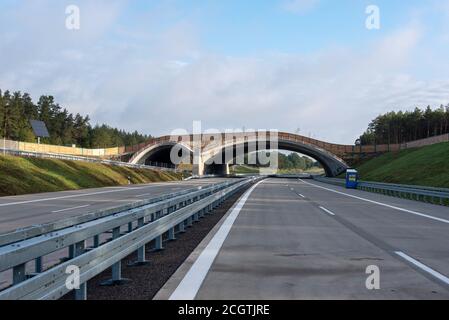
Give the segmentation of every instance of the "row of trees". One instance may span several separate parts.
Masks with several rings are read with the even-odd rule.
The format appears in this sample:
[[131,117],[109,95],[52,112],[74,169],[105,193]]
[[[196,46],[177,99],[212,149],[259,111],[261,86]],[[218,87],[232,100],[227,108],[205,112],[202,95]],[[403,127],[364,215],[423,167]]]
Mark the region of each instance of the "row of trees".
[[390,112],[379,116],[370,123],[367,130],[360,138],[362,145],[383,144],[397,144],[444,134],[449,133],[449,105],[445,107],[443,106],[433,110],[429,105],[424,111],[416,107],[414,111],[398,112]]
[[278,153],[278,168],[282,170],[289,170],[296,169],[305,170],[309,169],[313,167],[320,167],[319,163],[305,156],[301,156],[296,153],[292,153],[288,155],[286,155],[282,153]]
[[125,145],[134,145],[147,140],[149,136],[140,134],[136,131],[131,133],[104,125],[91,126],[89,117],[78,114],[74,115],[54,101],[54,97],[50,96],[41,96],[36,105],[32,100],[29,94],[25,93],[17,92],[12,93],[8,91],[2,92],[0,89],[0,137],[6,137],[7,139],[31,142],[35,142],[36,138],[28,121],[32,119],[43,121],[46,125],[50,134],[50,138],[42,139],[42,142],[57,145],[75,145],[86,148],[101,148]]
[[[296,169],[305,170],[317,167],[321,168],[321,165],[316,161],[306,156],[303,156],[297,153],[293,152],[287,155],[281,152],[276,151],[272,151],[273,154],[264,150],[257,153],[250,155],[255,158],[250,159],[248,154],[245,155],[244,160],[244,164],[257,168],[262,167],[269,167],[263,164],[266,158],[272,156],[278,156],[278,168],[281,170],[291,170]],[[255,160],[257,164],[253,164]],[[262,156],[264,161],[262,161]]]

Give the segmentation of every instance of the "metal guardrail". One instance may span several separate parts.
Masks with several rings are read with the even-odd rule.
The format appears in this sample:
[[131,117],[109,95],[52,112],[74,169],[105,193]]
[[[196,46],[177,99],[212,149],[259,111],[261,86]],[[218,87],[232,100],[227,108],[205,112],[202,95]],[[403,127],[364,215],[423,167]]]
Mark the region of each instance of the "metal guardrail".
[[[145,263],[145,246],[154,240],[156,249],[162,249],[162,236],[168,232],[168,239],[175,240],[175,231],[185,232],[185,227],[190,225],[218,206],[234,193],[259,178],[252,178],[228,183],[220,188],[199,190],[173,198],[140,207],[127,210],[83,223],[10,244],[0,247],[0,272],[13,269],[13,285],[0,292],[0,300],[35,299],[58,299],[72,290],[66,286],[68,267],[75,266],[79,268],[81,287],[75,291],[75,298],[80,299],[87,299],[86,285],[89,280],[106,269],[112,266],[112,283],[121,281],[121,260],[137,250],[139,263]],[[42,271],[42,258],[46,255],[68,247],[69,260],[47,270]],[[28,279],[25,270],[26,263],[34,260],[39,269],[34,276]],[[112,238],[110,242],[100,243],[100,235],[112,231]],[[86,241],[93,239],[93,248],[86,248]],[[122,234],[122,228],[128,226],[128,230]]]
[[88,162],[105,164],[133,168],[144,169],[148,169],[168,171],[177,172],[176,168],[166,166],[161,164],[156,166],[159,163],[154,163],[155,165],[146,165],[134,164],[126,162],[116,161],[97,158],[78,156],[61,154],[49,153],[43,153],[27,151],[23,151],[10,149],[6,149],[0,148],[0,153],[6,153],[10,155],[29,157],[46,158],[65,160],[81,161]]
[[[424,202],[449,206],[449,189],[445,188],[440,188],[421,186],[385,183],[361,181],[358,184],[358,189],[365,191],[383,194],[386,195]],[[345,186],[345,180],[336,178],[328,178],[320,176],[313,176],[314,180],[339,186]]]
[[230,182],[222,182],[203,187],[202,186],[188,189],[168,194],[164,194],[160,196],[119,206],[94,211],[85,213],[85,214],[60,220],[54,222],[30,226],[23,228],[21,228],[0,234],[0,246],[1,246],[39,236],[43,234],[53,232],[65,228],[90,221],[121,212],[127,210],[135,209],[140,207],[177,197],[201,190],[205,192],[209,191],[212,192],[222,189],[230,185]]

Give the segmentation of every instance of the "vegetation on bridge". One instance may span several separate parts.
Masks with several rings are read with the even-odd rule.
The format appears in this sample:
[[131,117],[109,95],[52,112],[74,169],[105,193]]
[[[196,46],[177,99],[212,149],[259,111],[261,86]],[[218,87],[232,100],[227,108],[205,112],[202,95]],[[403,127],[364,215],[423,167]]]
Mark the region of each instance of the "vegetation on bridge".
[[147,169],[138,169],[87,162],[51,159],[29,158],[2,155],[0,158],[0,196],[59,191],[98,187],[102,187],[124,185],[128,184],[128,176],[132,184],[166,181],[181,180],[181,174]]
[[365,162],[357,167],[361,176],[361,180],[393,183],[441,187],[449,188],[449,142],[419,148],[403,150],[399,152],[395,152],[387,153]]

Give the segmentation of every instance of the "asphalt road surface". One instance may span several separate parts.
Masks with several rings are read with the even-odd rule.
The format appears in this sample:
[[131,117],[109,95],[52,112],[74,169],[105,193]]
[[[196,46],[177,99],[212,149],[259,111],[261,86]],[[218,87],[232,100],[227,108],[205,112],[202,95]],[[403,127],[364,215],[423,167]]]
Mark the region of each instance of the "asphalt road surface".
[[2,233],[23,227],[55,221],[83,214],[100,209],[110,208],[151,198],[159,195],[172,193],[200,186],[204,186],[225,181],[227,179],[214,178],[209,179],[204,179],[174,182],[153,183],[142,185],[134,185],[80,190],[26,195],[5,197],[0,197],[0,233]]
[[[449,208],[333,186],[309,180],[268,179],[263,181],[241,199],[216,228],[216,233],[207,237],[192,255],[196,259],[189,259],[167,283],[156,298],[187,299],[424,299],[449,299]],[[369,290],[366,285],[369,276],[369,288],[377,287],[377,278],[380,289]]]

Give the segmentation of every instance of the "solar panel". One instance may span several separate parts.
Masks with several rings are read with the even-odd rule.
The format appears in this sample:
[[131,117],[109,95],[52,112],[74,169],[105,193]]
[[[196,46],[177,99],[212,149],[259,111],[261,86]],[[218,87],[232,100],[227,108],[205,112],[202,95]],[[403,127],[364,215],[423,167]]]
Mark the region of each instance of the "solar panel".
[[34,120],[30,120],[30,123],[34,132],[35,136],[45,138],[50,137],[49,133],[45,124],[43,121]]

